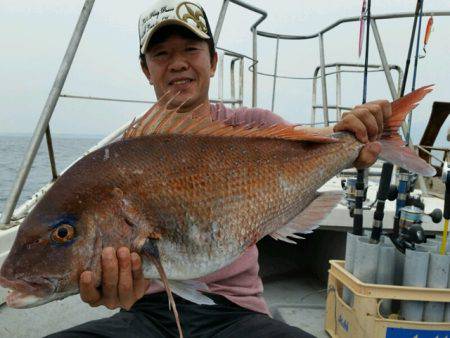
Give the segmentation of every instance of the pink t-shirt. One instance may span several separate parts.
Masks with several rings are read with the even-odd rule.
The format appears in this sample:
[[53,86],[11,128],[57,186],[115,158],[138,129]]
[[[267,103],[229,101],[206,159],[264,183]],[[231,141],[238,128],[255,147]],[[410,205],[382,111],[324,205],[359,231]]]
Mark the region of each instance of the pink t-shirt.
[[[263,313],[270,314],[267,304],[262,296],[263,290],[263,284],[259,276],[258,251],[256,245],[251,245],[242,255],[229,265],[209,275],[203,277],[198,279],[208,285],[210,292],[221,295],[225,297],[232,302],[244,308]],[[222,120],[232,125],[244,123],[244,124],[253,123],[258,125],[289,124],[281,118],[268,110],[252,108],[244,108],[232,109],[225,107],[222,103],[211,104],[211,115],[213,120]],[[164,290],[160,285],[152,282],[146,294],[160,292]]]

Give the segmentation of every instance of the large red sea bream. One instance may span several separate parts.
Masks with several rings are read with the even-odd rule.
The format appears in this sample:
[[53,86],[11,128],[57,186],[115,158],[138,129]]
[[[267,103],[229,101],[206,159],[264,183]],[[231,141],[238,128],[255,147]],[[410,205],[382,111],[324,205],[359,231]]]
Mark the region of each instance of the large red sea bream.
[[[145,277],[162,279],[169,293],[171,285],[205,276],[231,263],[251,245],[267,235],[290,241],[300,233],[310,232],[339,200],[339,193],[317,194],[317,189],[342,170],[351,166],[363,145],[350,133],[337,133],[325,136],[320,132],[288,126],[232,126],[219,122],[211,122],[210,117],[167,110],[160,102],[142,119],[132,125],[121,140],[105,146],[83,157],[59,178],[21,224],[14,244],[0,271],[0,285],[12,290],[7,299],[8,306],[20,308],[32,307],[77,293],[80,273],[86,270],[93,271],[97,282],[101,282],[100,260],[102,247],[127,247],[143,255]],[[403,145],[397,132],[406,115],[431,89],[424,87],[392,103],[393,116],[386,124],[381,141],[383,149],[381,157],[412,171],[428,176],[434,175],[436,171]]]

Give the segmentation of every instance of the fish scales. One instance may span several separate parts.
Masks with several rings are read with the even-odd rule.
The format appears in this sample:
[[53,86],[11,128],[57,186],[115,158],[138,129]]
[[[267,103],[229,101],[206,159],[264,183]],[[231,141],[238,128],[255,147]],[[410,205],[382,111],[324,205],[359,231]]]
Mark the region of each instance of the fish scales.
[[[312,144],[280,140],[193,136],[189,135],[154,135],[108,145],[110,157],[105,160],[103,148],[88,156],[73,167],[66,180],[76,179],[70,182],[60,181],[49,194],[62,194],[60,187],[82,196],[86,203],[95,190],[95,202],[103,205],[92,213],[97,216],[95,222],[100,224],[103,246],[132,246],[135,234],[124,221],[118,205],[110,215],[103,212],[118,204],[112,191],[117,187],[123,191],[123,198],[132,210],[126,217],[129,223],[149,224],[155,229],[145,229],[150,232],[162,232],[163,238],[158,244],[162,262],[169,279],[185,279],[196,278],[219,269],[237,257],[245,248],[278,228],[301,211],[315,196],[315,192],[324,182],[352,163],[362,145],[349,135],[344,143]],[[151,264],[145,266],[145,276],[155,278],[159,275]],[[61,208],[66,210],[71,203],[66,198],[67,204]],[[217,227],[212,238],[212,224]],[[307,199],[299,198],[306,191]],[[201,269],[191,269],[198,265]]]
[[[230,263],[247,247],[279,227],[297,214],[314,198],[316,189],[332,176],[352,163],[361,145],[351,135],[345,143],[313,144],[271,139],[197,136],[193,135],[151,135],[144,137],[116,142],[87,155],[61,176],[29,215],[28,226],[20,228],[17,242],[12,250],[20,250],[33,232],[39,233],[38,223],[49,222],[62,215],[77,215],[77,238],[70,253],[51,246],[50,255],[73,262],[73,271],[67,279],[86,270],[99,269],[98,263],[93,264],[102,247],[111,246],[115,247],[126,246],[135,249],[142,240],[154,234],[162,234],[158,244],[161,260],[169,279],[190,279],[206,275]],[[29,266],[35,273],[49,266],[44,258],[25,256],[27,260],[16,265],[15,275],[24,276],[30,273]],[[159,275],[153,264],[144,261],[145,277],[155,278]],[[355,144],[352,151],[348,145]],[[46,251],[41,256],[50,254]]]

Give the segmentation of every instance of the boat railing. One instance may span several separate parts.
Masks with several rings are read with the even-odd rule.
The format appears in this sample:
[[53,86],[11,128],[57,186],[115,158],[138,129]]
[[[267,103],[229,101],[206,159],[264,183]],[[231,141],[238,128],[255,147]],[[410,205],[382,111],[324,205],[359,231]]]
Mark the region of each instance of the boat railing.
[[[420,145],[416,145],[416,149],[424,152],[430,156],[427,159],[429,164],[433,164],[433,160],[437,161],[439,163],[438,166],[442,166],[449,158],[448,156],[450,151],[450,148],[442,147],[430,146]],[[439,157],[432,152],[438,153],[442,156]]]
[[[334,68],[336,69],[332,72],[325,73],[325,76],[330,76],[334,74],[336,75],[336,94],[335,92],[336,101],[335,105],[328,105],[328,109],[335,109],[335,117],[332,121],[327,113],[326,113],[323,105],[317,104],[317,81],[321,76],[318,74],[322,66],[317,66],[312,77],[313,84],[312,95],[312,100],[311,121],[309,125],[314,126],[322,124],[327,125],[338,122],[340,119],[343,111],[348,111],[352,109],[352,107],[341,106],[342,80],[341,73],[363,73],[364,64],[352,63],[340,63],[326,64],[324,68]],[[397,72],[397,92],[401,86],[403,75],[403,71],[401,67],[397,65],[388,65],[389,69]],[[368,64],[368,72],[379,72],[383,71],[383,65]],[[316,122],[316,117],[317,109],[322,109],[323,115],[323,122]]]
[[[326,65],[324,38],[324,34],[345,23],[356,22],[360,20],[360,16],[357,16],[340,19],[321,30],[315,33],[307,35],[292,35],[280,34],[263,31],[258,31],[253,37],[253,45],[256,49],[258,44],[257,37],[263,37],[277,40],[276,51],[274,62],[274,69],[278,69],[279,40],[299,40],[318,39],[318,46],[320,58],[320,77],[323,102],[322,106],[325,114],[328,114],[329,107],[328,102],[327,84],[326,77]],[[377,21],[382,20],[405,18],[414,17],[415,13],[391,13],[393,14],[372,15],[370,23],[372,29],[371,31],[373,35],[385,75],[386,79],[392,98],[395,99],[399,96],[390,71],[391,67],[388,63],[384,48],[378,29]],[[434,12],[424,12],[423,17],[434,16],[450,16],[450,11],[438,11]],[[279,76],[276,71],[270,75],[274,76],[274,83]],[[254,68],[252,72],[258,72]],[[255,100],[254,105],[258,103]]]

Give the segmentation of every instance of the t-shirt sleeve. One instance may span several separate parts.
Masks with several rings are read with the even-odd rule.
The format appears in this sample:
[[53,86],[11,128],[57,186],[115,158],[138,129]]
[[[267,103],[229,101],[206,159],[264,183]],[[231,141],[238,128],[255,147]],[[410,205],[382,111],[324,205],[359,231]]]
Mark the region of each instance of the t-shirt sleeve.
[[223,120],[232,125],[256,123],[255,124],[259,125],[274,125],[272,124],[290,125],[290,123],[286,121],[281,117],[268,110],[264,109],[254,108],[248,108],[244,107],[235,109],[224,107],[226,106],[220,105],[222,106],[216,106],[214,110],[212,110],[213,119],[218,120]]

